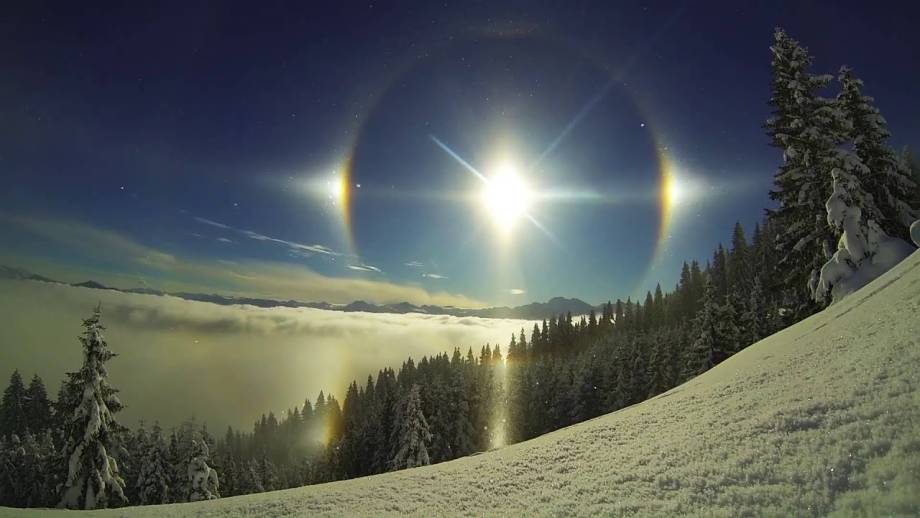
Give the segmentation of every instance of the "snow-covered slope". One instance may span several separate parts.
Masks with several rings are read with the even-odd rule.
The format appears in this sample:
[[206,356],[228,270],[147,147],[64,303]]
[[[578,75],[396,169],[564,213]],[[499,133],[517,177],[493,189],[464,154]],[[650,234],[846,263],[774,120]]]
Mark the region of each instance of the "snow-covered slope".
[[[721,516],[920,515],[920,262],[918,251],[892,270],[828,310],[752,346],[711,371],[650,401],[525,442],[495,451],[447,463],[367,478],[209,502],[105,511],[91,514],[109,516],[467,515],[694,515]],[[3,510],[0,515],[30,515],[19,510]]]

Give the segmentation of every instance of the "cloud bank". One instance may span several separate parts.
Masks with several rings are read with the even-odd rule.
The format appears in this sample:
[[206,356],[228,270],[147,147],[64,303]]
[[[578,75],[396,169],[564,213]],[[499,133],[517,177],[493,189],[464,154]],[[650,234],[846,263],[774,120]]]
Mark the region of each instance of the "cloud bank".
[[444,315],[347,313],[303,308],[258,308],[250,306],[223,306],[175,298],[72,287],[28,281],[0,280],[0,311],[12,325],[0,326],[0,376],[5,380],[16,366],[27,377],[39,372],[53,394],[64,372],[76,369],[81,363],[80,322],[101,301],[107,340],[118,356],[110,364],[111,379],[127,405],[122,421],[133,425],[137,419],[173,424],[190,416],[207,421],[212,430],[222,430],[227,424],[248,429],[263,411],[280,412],[308,398],[314,399],[320,389],[340,396],[351,379],[362,381],[385,366],[398,367],[407,356],[415,358],[452,350],[454,346],[479,348],[486,343],[501,343],[504,350],[512,333],[533,326],[526,321],[451,317]]

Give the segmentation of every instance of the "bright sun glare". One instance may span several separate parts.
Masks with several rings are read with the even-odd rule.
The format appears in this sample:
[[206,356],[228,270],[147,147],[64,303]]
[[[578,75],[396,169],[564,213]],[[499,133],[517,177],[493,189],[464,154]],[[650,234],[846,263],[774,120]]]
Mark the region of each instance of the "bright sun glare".
[[686,195],[686,190],[679,180],[672,174],[667,179],[666,191],[667,201],[670,206],[676,206],[682,202]]
[[489,178],[482,194],[482,202],[493,222],[498,229],[506,233],[510,232],[518,222],[526,213],[530,206],[532,199],[531,191],[514,166],[508,163],[504,163],[495,169],[494,175]]
[[328,198],[334,204],[338,204],[342,202],[346,193],[346,187],[344,178],[337,176],[333,176],[327,183]]

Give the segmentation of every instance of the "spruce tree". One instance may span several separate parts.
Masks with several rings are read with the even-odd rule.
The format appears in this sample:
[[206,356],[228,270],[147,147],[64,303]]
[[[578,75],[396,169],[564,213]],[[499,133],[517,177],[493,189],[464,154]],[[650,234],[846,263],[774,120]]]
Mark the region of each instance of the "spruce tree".
[[248,463],[244,467],[241,473],[239,493],[241,494],[250,494],[264,492],[265,490],[262,484],[261,478],[259,474],[259,466],[255,459],[250,459]]
[[727,296],[722,304],[716,306],[716,314],[715,312],[717,346],[715,351],[714,364],[720,363],[746,346],[742,332],[742,317],[744,310],[743,293],[734,292]]
[[174,428],[170,434],[169,443],[166,450],[166,459],[168,471],[169,501],[173,503],[186,501],[188,495],[185,489],[187,485],[187,459],[183,457],[183,452],[180,443],[178,432]]
[[468,455],[476,450],[474,438],[476,434],[470,416],[470,401],[468,395],[467,381],[462,370],[462,366],[451,364],[452,371],[447,394],[450,411],[451,421],[449,426],[451,435],[450,440],[451,458],[455,458]]
[[749,295],[747,304],[742,319],[742,340],[745,345],[750,345],[760,340],[769,334],[767,323],[768,322],[767,307],[763,286],[758,275],[754,279],[753,284]]
[[751,280],[751,253],[743,229],[740,222],[736,222],[733,232],[732,239],[732,247],[729,253],[727,268],[728,283],[730,291],[742,291],[746,292],[750,286]]
[[26,421],[30,432],[36,435],[41,434],[51,426],[51,403],[48,397],[45,386],[41,378],[35,373],[26,391],[24,408]]
[[263,454],[258,463],[257,473],[262,487],[262,491],[273,491],[278,489],[278,480],[275,464],[266,456]]
[[907,164],[886,142],[890,135],[887,129],[886,121],[875,106],[873,98],[862,94],[863,82],[854,76],[850,67],[842,67],[838,79],[842,90],[837,98],[837,105],[846,122],[845,132],[855,154],[866,168],[858,178],[866,192],[871,195],[860,208],[865,218],[874,220],[886,234],[909,242],[909,226],[920,217],[920,207],[914,199],[918,187]]
[[57,502],[57,497],[56,490],[60,481],[57,466],[60,461],[52,437],[52,433],[50,429],[46,429],[40,436],[35,439],[38,441],[38,452],[37,459],[30,468],[37,473],[40,479],[41,486],[37,493],[38,497],[34,501],[33,505],[37,507],[53,507]]
[[909,176],[912,181],[917,187],[910,196],[908,202],[910,206],[916,208],[920,207],[920,162],[909,147],[904,147],[900,155],[901,168],[909,172]]
[[778,208],[768,213],[781,231],[777,236],[777,248],[784,253],[780,266],[785,275],[785,284],[790,287],[790,298],[798,314],[805,317],[813,308],[807,289],[816,282],[819,269],[832,254],[836,238],[825,217],[824,204],[831,191],[831,170],[835,164],[839,122],[833,101],[819,96],[819,91],[826,87],[833,77],[827,75],[812,75],[809,70],[813,60],[807,51],[780,29],[776,29],[772,48],[772,92],[770,103],[773,108],[773,115],[765,124],[773,145],[783,150],[783,163],[774,176],[775,188],[769,194],[778,204]]
[[169,468],[166,456],[166,446],[162,436],[162,431],[159,426],[155,424],[146,442],[146,450],[140,459],[140,467],[138,476],[135,483],[139,504],[144,505],[164,504],[169,502]]
[[391,462],[392,468],[397,469],[410,468],[429,464],[428,446],[432,438],[425,416],[422,411],[422,405],[419,386],[413,385],[401,405],[395,423],[394,436],[395,434],[394,448],[395,452]]
[[18,370],[14,370],[11,375],[9,384],[3,394],[2,401],[0,401],[0,436],[22,435],[26,432],[28,425],[25,405],[26,403],[26,390],[21,376]]
[[63,485],[59,506],[77,509],[96,509],[125,501],[124,491],[125,483],[119,472],[118,464],[114,456],[121,448],[117,438],[124,428],[115,421],[115,414],[122,409],[122,404],[117,396],[117,390],[109,385],[105,363],[116,356],[109,348],[102,334],[104,328],[100,322],[101,307],[97,306],[92,316],[83,322],[84,332],[80,338],[83,348],[84,363],[81,369],[70,377],[74,393],[81,396],[68,403],[77,403],[66,413],[70,416],[65,424],[63,456],[67,463],[65,481]]
[[[5,477],[4,483],[0,488],[3,505],[13,507],[23,507],[27,505],[31,474],[25,445],[19,435],[14,433],[10,435],[0,460],[4,464],[0,470]],[[22,436],[27,439],[28,434]]]
[[715,286],[711,282],[707,282],[701,308],[698,312],[694,322],[693,328],[697,330],[696,338],[691,347],[684,369],[683,378],[689,379],[707,370],[716,364],[716,360],[718,345],[718,332],[716,328],[717,324],[718,312],[717,308],[719,304]]
[[193,440],[191,445],[192,447],[192,454],[187,466],[188,489],[189,501],[211,500],[212,499],[220,498],[218,477],[216,471],[208,465],[210,458],[209,448],[207,444],[204,440]]

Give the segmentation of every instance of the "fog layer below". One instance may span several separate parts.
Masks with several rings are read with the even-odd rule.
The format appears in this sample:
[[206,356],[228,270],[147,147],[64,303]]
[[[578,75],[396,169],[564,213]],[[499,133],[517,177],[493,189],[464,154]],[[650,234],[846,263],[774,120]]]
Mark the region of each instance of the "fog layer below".
[[44,380],[53,397],[65,372],[78,369],[83,358],[79,337],[82,319],[88,317],[96,303],[102,303],[106,340],[118,356],[109,363],[110,382],[121,390],[126,409],[119,415],[121,422],[133,426],[139,419],[171,426],[188,417],[207,422],[212,430],[221,431],[227,424],[248,429],[261,414],[270,410],[280,413],[325,389],[340,398],[351,379],[362,381],[385,366],[397,367],[409,356],[417,359],[461,347],[463,351],[472,346],[476,352],[484,343],[501,343],[504,350],[512,332],[533,326],[524,321],[436,315],[344,313],[306,308],[259,308],[248,306],[222,306],[172,297],[122,293],[28,281],[1,280],[0,285],[0,310],[4,323],[0,328],[0,373],[4,384],[15,367],[27,379],[37,372]]

